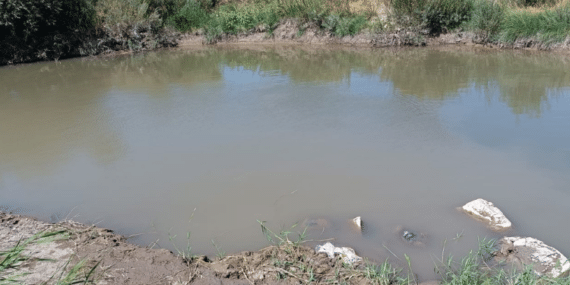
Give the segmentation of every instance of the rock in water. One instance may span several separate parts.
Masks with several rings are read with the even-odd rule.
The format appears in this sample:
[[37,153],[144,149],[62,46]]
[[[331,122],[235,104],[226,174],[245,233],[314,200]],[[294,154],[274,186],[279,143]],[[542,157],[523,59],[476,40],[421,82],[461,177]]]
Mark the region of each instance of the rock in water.
[[352,219],[353,224],[357,227],[358,230],[362,231],[362,220],[360,216],[355,217],[357,218]]
[[462,207],[463,211],[479,219],[486,221],[489,225],[492,230],[498,231],[505,230],[511,228],[512,224],[501,211],[490,202],[483,199],[477,199],[466,204]]
[[402,235],[402,236],[406,241],[410,242],[414,240],[417,235],[415,233],[408,231],[404,231]]
[[346,247],[335,247],[332,243],[328,242],[323,245],[317,245],[315,249],[317,253],[323,252],[327,254],[329,258],[333,259],[337,256],[341,256],[344,263],[351,264],[357,263],[362,261],[362,258],[356,255],[354,249]]
[[503,237],[498,243],[500,250],[495,253],[495,257],[498,261],[505,260],[509,262],[519,263],[519,270],[524,270],[525,267],[532,265],[535,272],[539,275],[545,274],[554,278],[555,278],[569,271],[570,271],[570,262],[564,255],[554,248],[547,245],[541,241],[530,237]]
[[407,244],[419,247],[425,247],[426,245],[427,240],[428,236],[424,233],[414,231],[407,229],[402,226],[398,226],[396,229],[396,233],[400,238],[403,242],[407,243]]
[[329,227],[329,223],[326,219],[320,218],[311,218],[303,221],[302,226],[309,229],[320,229],[324,230],[325,228]]

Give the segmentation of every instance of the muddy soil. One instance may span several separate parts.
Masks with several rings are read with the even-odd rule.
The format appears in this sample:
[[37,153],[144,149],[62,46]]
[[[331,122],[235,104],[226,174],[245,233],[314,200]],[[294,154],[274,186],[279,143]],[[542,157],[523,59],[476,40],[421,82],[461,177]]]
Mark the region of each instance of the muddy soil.
[[126,238],[109,230],[68,221],[52,224],[27,217],[0,212],[0,252],[12,248],[20,241],[25,240],[41,232],[63,232],[61,236],[47,242],[30,243],[23,254],[28,259],[13,269],[0,273],[0,280],[7,275],[18,275],[18,281],[24,284],[57,284],[57,277],[62,275],[80,261],[85,263],[84,276],[94,267],[90,280],[95,284],[303,284],[307,283],[322,284],[366,284],[371,282],[365,277],[365,264],[353,267],[344,265],[341,261],[328,258],[325,253],[317,254],[313,249],[299,245],[288,244],[279,246],[271,246],[255,252],[244,252],[214,260],[204,256],[200,257],[182,258],[165,249],[151,249],[128,243]]
[[352,46],[363,47],[375,47],[428,46],[482,46],[495,49],[540,50],[566,52],[570,51],[570,37],[564,42],[553,44],[546,44],[533,38],[519,39],[511,44],[493,44],[471,32],[454,32],[436,35],[429,34],[425,31],[410,31],[402,29],[377,33],[370,33],[362,32],[353,36],[337,37],[320,29],[315,25],[303,24],[294,19],[283,20],[270,34],[262,26],[249,32],[235,35],[223,35],[217,38],[209,39],[200,32],[192,34],[184,34],[178,42],[179,47],[195,45],[212,44],[220,45],[229,44],[257,44],[261,43],[268,44],[296,44]]

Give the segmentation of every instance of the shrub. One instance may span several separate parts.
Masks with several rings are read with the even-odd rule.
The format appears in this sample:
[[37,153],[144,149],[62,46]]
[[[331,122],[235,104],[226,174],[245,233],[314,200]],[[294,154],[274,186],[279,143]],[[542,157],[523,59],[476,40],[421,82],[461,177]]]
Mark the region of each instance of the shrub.
[[80,30],[85,31],[93,27],[95,18],[95,13],[91,1],[81,0],[46,0],[42,1],[38,0],[23,1],[19,0],[0,0],[0,34],[9,37],[16,37],[26,41],[32,38],[56,33],[63,34]]
[[92,4],[89,0],[31,0],[27,1],[17,0],[0,0],[0,65],[10,63],[52,58],[57,58],[73,52],[75,46],[77,46],[81,36],[89,32],[95,26],[95,11]]
[[392,0],[392,8],[401,24],[412,26],[423,26],[429,29],[431,33],[436,34],[459,27],[463,23],[469,20],[473,9],[473,4],[472,0]]
[[405,15],[411,16],[422,10],[423,10],[426,1],[424,0],[392,0],[391,3],[392,8],[395,13],[400,16]]
[[96,10],[99,17],[100,24],[107,27],[113,27],[119,25],[133,25],[137,23],[141,23],[146,21],[150,18],[160,20],[158,12],[154,10],[151,10],[148,2],[144,0],[97,0]]
[[221,33],[235,34],[248,31],[259,25],[264,25],[271,30],[281,18],[275,4],[270,3],[265,5],[261,4],[245,5],[239,6],[234,4],[230,4],[222,6],[213,14],[207,25],[206,30],[207,35],[214,36],[220,35]]
[[156,12],[160,17],[160,18],[164,20],[176,14],[180,9],[182,7],[186,4],[187,0],[148,0],[148,11]]
[[457,28],[463,23],[469,21],[473,8],[473,2],[470,0],[429,0],[425,5],[424,9],[421,13],[422,24],[430,30],[430,33],[436,34]]
[[337,36],[341,37],[349,35],[354,35],[360,31],[367,23],[367,19],[363,16],[349,17],[342,17],[338,15],[333,14],[328,16],[324,19],[322,23],[322,27],[326,30]]
[[483,0],[476,0],[474,3],[474,7],[471,19],[470,25],[473,30],[485,41],[489,40],[493,40],[497,37],[501,27],[505,14],[505,10],[504,6],[500,4],[493,1]]
[[194,28],[198,28],[204,26],[208,21],[210,17],[208,13],[201,5],[201,4],[193,0],[188,0],[185,4],[180,10],[169,18],[167,21],[177,29],[181,31],[188,31]]

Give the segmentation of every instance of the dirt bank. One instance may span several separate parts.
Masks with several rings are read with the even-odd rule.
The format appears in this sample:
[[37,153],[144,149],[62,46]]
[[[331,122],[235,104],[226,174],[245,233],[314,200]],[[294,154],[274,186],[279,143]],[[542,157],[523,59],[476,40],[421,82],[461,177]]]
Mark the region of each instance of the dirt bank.
[[[4,271],[0,266],[0,283],[4,280],[11,280],[16,284],[75,284],[71,281],[79,281],[86,284],[302,284],[307,283],[346,284],[361,284],[384,280],[390,283],[396,282],[398,277],[393,270],[384,270],[384,275],[371,274],[374,265],[365,263],[355,267],[348,266],[339,260],[330,259],[323,253],[317,255],[313,249],[294,244],[267,247],[256,252],[244,252],[212,261],[205,257],[182,258],[165,249],[154,249],[142,247],[128,243],[126,238],[116,234],[109,230],[68,221],[52,224],[43,222],[32,218],[0,212],[0,252],[13,251],[14,248],[24,247],[18,261]],[[4,258],[0,255],[0,264]]]
[[424,31],[414,31],[402,30],[377,33],[361,33],[354,36],[337,37],[320,29],[315,25],[305,27],[293,19],[284,20],[270,33],[261,27],[249,32],[235,35],[225,35],[211,39],[200,33],[182,35],[178,43],[180,47],[210,44],[214,45],[235,44],[295,44],[348,46],[381,48],[382,47],[421,46],[477,46],[495,49],[536,50],[543,50],[563,52],[570,52],[570,38],[564,42],[560,43],[547,45],[542,42],[532,39],[520,39],[511,44],[493,44],[483,40],[472,32],[459,32],[431,35]]

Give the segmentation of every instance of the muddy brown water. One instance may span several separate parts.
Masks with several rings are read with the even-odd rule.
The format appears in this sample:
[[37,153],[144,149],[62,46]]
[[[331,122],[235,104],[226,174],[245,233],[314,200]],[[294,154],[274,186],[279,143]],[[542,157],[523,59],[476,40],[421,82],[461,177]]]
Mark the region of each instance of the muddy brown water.
[[[476,197],[491,200],[513,221],[514,229],[506,234],[533,236],[569,255],[570,177],[570,58],[561,55],[516,53],[508,51],[413,49],[393,50],[312,49],[301,47],[245,47],[171,50],[114,58],[79,59],[0,68],[0,204],[4,209],[53,221],[68,218],[113,229],[139,244],[184,251],[190,244],[192,254],[217,254],[260,249],[268,244],[257,221],[267,221],[267,226],[275,231],[292,229],[294,240],[305,219],[327,219],[327,226],[308,229],[308,245],[333,237],[336,244],[354,247],[358,253],[375,261],[389,260],[402,265],[405,253],[411,257],[413,269],[424,279],[434,278],[434,262],[451,254],[458,257],[477,247],[477,239],[501,237],[455,209]],[[399,226],[426,234],[424,248],[405,244],[397,234]],[[366,227],[363,234],[353,231],[347,221],[360,214]]]

